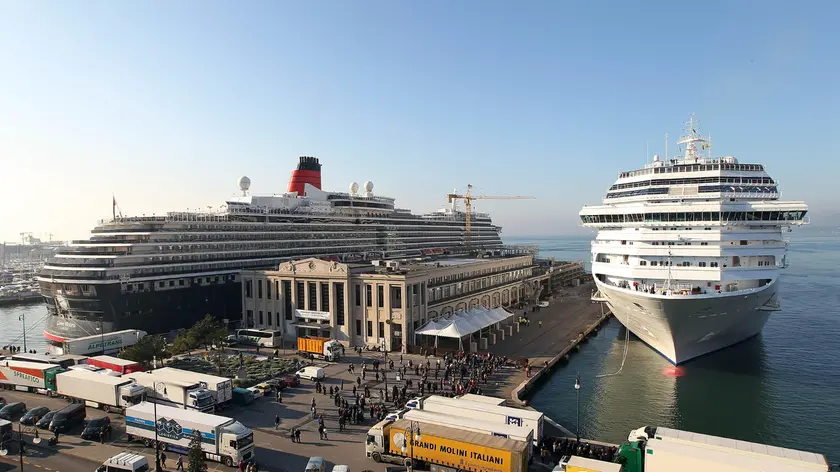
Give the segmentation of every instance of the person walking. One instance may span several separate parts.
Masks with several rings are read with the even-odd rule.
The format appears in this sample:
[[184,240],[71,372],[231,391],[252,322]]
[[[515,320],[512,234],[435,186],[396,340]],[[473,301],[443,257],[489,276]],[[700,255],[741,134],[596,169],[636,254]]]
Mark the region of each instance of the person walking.
[[184,470],[183,467],[183,458],[181,454],[179,454],[176,463],[176,470]]
[[296,442],[300,444],[301,442],[301,433],[300,429],[295,429],[295,436]]
[[160,453],[160,458],[161,464],[164,469],[166,468],[166,457],[165,453],[161,452]]
[[280,419],[279,415],[277,415],[275,416],[274,425],[276,431],[279,427],[280,423]]

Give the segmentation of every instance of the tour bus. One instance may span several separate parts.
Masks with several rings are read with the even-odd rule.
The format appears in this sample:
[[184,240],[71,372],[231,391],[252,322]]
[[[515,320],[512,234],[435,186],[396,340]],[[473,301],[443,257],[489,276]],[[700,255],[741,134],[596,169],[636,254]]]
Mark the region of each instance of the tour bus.
[[282,331],[249,329],[238,329],[235,335],[228,337],[229,341],[240,343],[252,344],[271,348],[282,347]]

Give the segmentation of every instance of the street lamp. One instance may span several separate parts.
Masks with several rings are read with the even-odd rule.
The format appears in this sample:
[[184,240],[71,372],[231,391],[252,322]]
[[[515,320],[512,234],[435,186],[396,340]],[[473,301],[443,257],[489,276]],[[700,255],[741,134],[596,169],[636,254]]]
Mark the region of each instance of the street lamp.
[[[155,463],[156,471],[160,471],[163,470],[161,466],[160,457],[160,449],[158,439],[158,419],[156,405],[157,407],[157,401],[154,401],[153,404],[154,425],[155,439]],[[163,386],[163,393],[165,396],[167,392],[164,382],[153,382],[153,389],[155,393],[155,400],[157,400],[157,393],[159,384]]]
[[405,465],[410,472],[413,470],[413,444],[416,442],[420,442],[422,438],[419,423],[415,421],[410,421],[407,437],[408,445],[408,449],[405,443],[402,445],[401,449],[404,454],[407,452],[409,453],[409,458]]
[[576,435],[577,441],[580,441],[580,428],[579,424],[580,414],[579,416],[580,410],[580,375],[578,374],[575,381],[575,388],[577,396],[577,414],[576,431]]

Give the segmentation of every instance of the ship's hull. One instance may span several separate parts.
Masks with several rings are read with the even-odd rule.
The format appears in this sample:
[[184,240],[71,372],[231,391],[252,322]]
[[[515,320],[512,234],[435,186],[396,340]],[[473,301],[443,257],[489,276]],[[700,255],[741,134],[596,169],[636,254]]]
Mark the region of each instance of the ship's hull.
[[679,296],[658,296],[609,285],[595,279],[600,294],[618,320],[636,336],[676,365],[689,360],[727,347],[750,338],[760,333],[769,318],[772,308],[776,303],[778,279],[758,289],[730,294]]
[[42,293],[50,314],[47,319],[44,334],[48,341],[56,344],[68,339],[99,334],[103,328],[105,333],[125,329],[138,329],[154,334],[165,333],[182,328],[187,328],[208,314],[220,319],[241,320],[241,282],[226,280],[222,283],[184,287],[158,289],[122,294],[120,284],[96,285],[96,295],[74,297],[58,294],[51,282],[41,282]]

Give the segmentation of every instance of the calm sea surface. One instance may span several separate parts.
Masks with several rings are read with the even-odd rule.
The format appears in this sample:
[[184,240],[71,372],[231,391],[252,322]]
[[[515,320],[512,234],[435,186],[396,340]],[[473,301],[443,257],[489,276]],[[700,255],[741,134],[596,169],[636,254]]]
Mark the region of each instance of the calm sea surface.
[[[675,377],[666,373],[667,361],[632,336],[624,369],[620,375],[600,378],[595,376],[617,371],[621,361],[625,337],[624,328],[613,320],[574,356],[568,365],[555,373],[532,398],[533,406],[574,431],[575,426],[575,376],[578,372],[583,380],[580,395],[582,436],[620,443],[632,429],[647,425],[664,426],[824,453],[834,462],[840,462],[840,269],[840,234],[806,228],[790,233],[790,267],[783,272],[780,288],[784,310],[773,314],[761,335],[749,341],[685,364],[683,377]],[[37,305],[0,308],[0,346],[13,342],[22,346],[20,316],[25,314],[28,348],[42,352],[47,348],[41,335],[47,309]],[[538,239],[504,238],[508,243],[540,245],[543,255],[568,260],[589,260],[589,238],[550,238]]]
[[[669,362],[631,335],[626,362],[620,375],[595,378],[599,375],[617,372],[621,363],[625,340],[625,329],[614,319],[547,381],[531,398],[532,406],[574,431],[576,419],[575,375],[580,373],[582,385],[580,393],[580,428],[583,436],[613,442],[624,440],[631,429],[648,425],[669,427],[823,453],[833,462],[840,462],[840,232],[803,228],[790,233],[790,267],[782,272],[780,291],[783,310],[773,314],[760,336],[722,351],[689,362],[683,366],[684,375],[677,377],[668,374]],[[541,245],[542,254],[568,260],[588,259],[589,239],[510,239],[508,243],[531,243]]]

